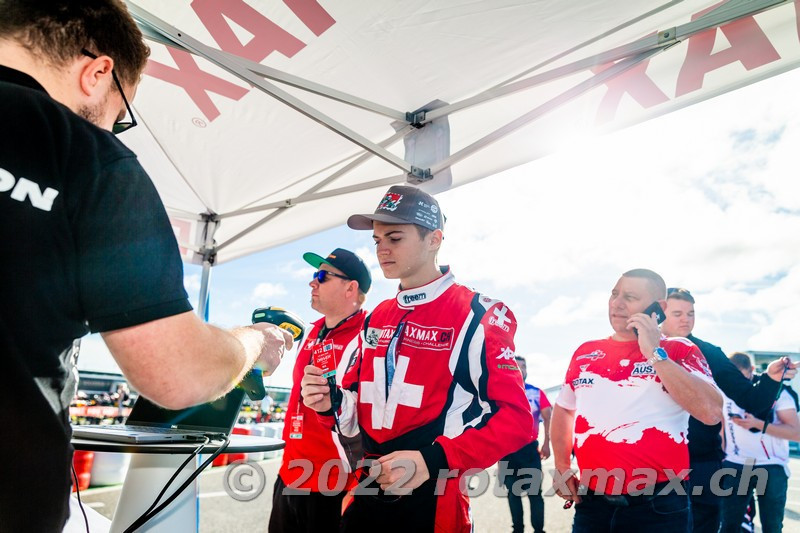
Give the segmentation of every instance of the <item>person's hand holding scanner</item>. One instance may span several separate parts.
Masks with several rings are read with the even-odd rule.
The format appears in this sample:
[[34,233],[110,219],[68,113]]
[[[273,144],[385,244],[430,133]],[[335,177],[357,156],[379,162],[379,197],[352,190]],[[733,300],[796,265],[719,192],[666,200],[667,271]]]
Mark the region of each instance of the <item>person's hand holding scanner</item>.
[[290,350],[293,345],[293,338],[292,334],[276,325],[269,323],[258,323],[244,327],[262,333],[260,352],[254,366],[262,371],[262,375],[267,376],[272,374],[277,368],[286,350]]
[[304,375],[301,382],[301,394],[305,405],[317,412],[324,412],[331,409],[330,387],[327,378],[322,376],[323,370],[315,366],[309,365],[304,368]]

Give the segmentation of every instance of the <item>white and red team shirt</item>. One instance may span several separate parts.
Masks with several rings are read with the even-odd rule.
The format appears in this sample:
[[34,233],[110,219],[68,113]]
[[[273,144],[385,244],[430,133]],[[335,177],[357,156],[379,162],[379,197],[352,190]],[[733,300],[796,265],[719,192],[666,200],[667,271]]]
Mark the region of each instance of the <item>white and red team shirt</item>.
[[[425,286],[399,291],[396,298],[381,302],[366,320],[361,359],[345,377],[340,422],[344,435],[360,426],[365,454],[379,456],[399,450],[420,450],[436,442],[443,448],[449,470],[458,470],[459,476],[447,480],[443,495],[436,497],[434,526],[437,531],[471,531],[471,522],[468,497],[459,490],[459,482],[465,470],[488,467],[531,441],[532,417],[524,391],[521,373],[514,359],[516,320],[510,309],[501,302],[484,296],[456,283],[451,272],[443,269],[443,275]],[[387,353],[390,342],[400,322],[406,323],[396,350],[396,367],[390,391],[387,395]]]
[[533,419],[532,439],[537,440],[538,438],[539,426],[541,418],[541,412],[543,409],[550,408],[551,404],[544,392],[544,391],[530,384],[525,383],[525,391],[531,411]]
[[[285,486],[319,492],[321,483],[327,483],[321,490],[333,491],[337,486],[342,487],[340,476],[347,478],[343,488],[348,489],[355,485],[355,478],[352,473],[342,444],[337,433],[319,422],[315,412],[303,404],[300,392],[305,365],[312,364],[313,348],[319,342],[332,342],[337,369],[336,380],[340,386],[348,365],[357,355],[361,332],[367,313],[361,310],[327,333],[323,340],[318,340],[319,333],[325,322],[324,317],[315,322],[298,354],[293,371],[293,384],[288,404],[282,437],[285,443],[282,463],[279,474]],[[302,415],[302,438],[290,438],[292,427],[292,416]],[[305,468],[300,466],[290,467],[291,461],[297,459],[310,460],[314,466],[310,478]],[[320,479],[324,464],[333,460],[326,479]]]
[[[789,441],[781,438],[759,432],[754,433],[733,423],[729,414],[737,414],[743,417],[747,412],[729,398],[724,395],[723,400],[723,407],[724,419],[723,426],[725,433],[725,460],[743,465],[749,461],[754,461],[754,466],[775,465],[783,466],[788,477],[790,473],[788,466],[789,458]],[[770,412],[771,418],[769,425],[779,426],[783,424],[777,417],[778,411],[785,411],[796,416],[797,408],[791,396],[786,391],[782,390],[774,407]]]
[[[604,493],[627,493],[629,488],[640,490],[653,483],[666,481],[673,476],[666,473],[667,469],[684,478],[689,465],[687,438],[689,414],[667,393],[653,367],[640,351],[637,340],[621,342],[608,338],[585,343],[574,353],[556,404],[566,409],[575,411],[574,448],[580,473],[590,470],[606,472],[611,476],[605,485]],[[671,359],[692,374],[712,383],[711,372],[701,351],[686,338],[662,338],[660,343]],[[590,476],[588,486],[596,491],[598,476]]]

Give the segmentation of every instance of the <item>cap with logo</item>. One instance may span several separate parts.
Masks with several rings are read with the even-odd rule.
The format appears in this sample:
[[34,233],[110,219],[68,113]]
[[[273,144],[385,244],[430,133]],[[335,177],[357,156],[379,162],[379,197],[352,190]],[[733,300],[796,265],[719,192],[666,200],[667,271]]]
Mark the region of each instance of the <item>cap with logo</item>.
[[358,214],[350,216],[346,222],[351,229],[362,230],[372,229],[374,221],[390,224],[415,224],[431,230],[443,229],[445,218],[435,198],[420,189],[410,186],[393,186],[386,193],[373,214]]
[[371,275],[369,270],[361,258],[349,250],[338,248],[325,257],[310,252],[303,254],[303,259],[313,267],[319,269],[320,265],[324,263],[332,266],[339,270],[350,279],[358,282],[359,288],[362,292],[367,293],[371,286]]

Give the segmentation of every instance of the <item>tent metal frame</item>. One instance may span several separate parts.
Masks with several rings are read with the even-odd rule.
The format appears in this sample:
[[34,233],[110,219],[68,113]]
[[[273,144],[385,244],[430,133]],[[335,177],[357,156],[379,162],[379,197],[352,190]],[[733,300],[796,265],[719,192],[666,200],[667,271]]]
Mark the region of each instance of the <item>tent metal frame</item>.
[[[791,0],[730,0],[694,21],[664,30],[622,46],[521,79],[517,75],[510,81],[463,100],[430,111],[402,112],[277,70],[206,45],[151,14],[131,1],[126,0],[130,13],[148,39],[200,56],[360,147],[365,151],[352,161],[297,197],[221,214],[208,213],[204,215],[203,273],[198,310],[202,317],[205,312],[210,271],[218,251],[268,222],[295,205],[320,199],[405,182],[420,183],[541,117],[653,56],[694,35],[785,4]],[[415,128],[422,127],[433,120],[559,79],[586,71],[591,67],[614,63],[611,67],[583,81],[488,134],[428,169],[414,167],[387,149]],[[364,110],[379,114],[396,121],[404,121],[409,125],[382,142],[375,143],[267,80],[272,80]],[[374,156],[379,157],[404,173],[351,186],[324,191],[320,190]],[[261,211],[273,211],[224,242],[217,245],[213,237],[222,218],[254,213]]]

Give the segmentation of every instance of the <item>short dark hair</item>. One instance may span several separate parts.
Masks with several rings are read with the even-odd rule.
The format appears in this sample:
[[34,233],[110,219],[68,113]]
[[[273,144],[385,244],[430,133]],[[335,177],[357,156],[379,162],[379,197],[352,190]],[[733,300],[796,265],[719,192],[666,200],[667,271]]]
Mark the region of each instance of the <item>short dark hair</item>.
[[515,355],[515,360],[518,361],[525,362],[526,364],[526,359],[522,356],[517,355],[516,357]]
[[753,366],[753,362],[749,354],[742,352],[735,352],[729,356],[729,360],[738,368],[741,370],[745,370],[749,371]]
[[83,48],[97,55],[107,55],[114,60],[114,70],[123,85],[133,85],[138,82],[145,67],[150,51],[145,43],[141,32],[121,0],[0,0],[0,38],[10,39],[25,47],[32,53],[60,67],[82,55]]
[[661,276],[652,270],[639,268],[641,269],[633,269],[623,273],[622,277],[627,277],[642,278],[648,280],[653,290],[653,296],[657,297],[658,300],[664,299],[666,295],[666,286],[665,282]]
[[421,240],[425,239],[428,235],[432,233],[434,230],[425,227],[417,224],[413,224],[413,225],[416,229],[419,235]]
[[667,300],[672,299],[686,301],[694,304],[695,300],[689,290],[682,288],[667,288]]

